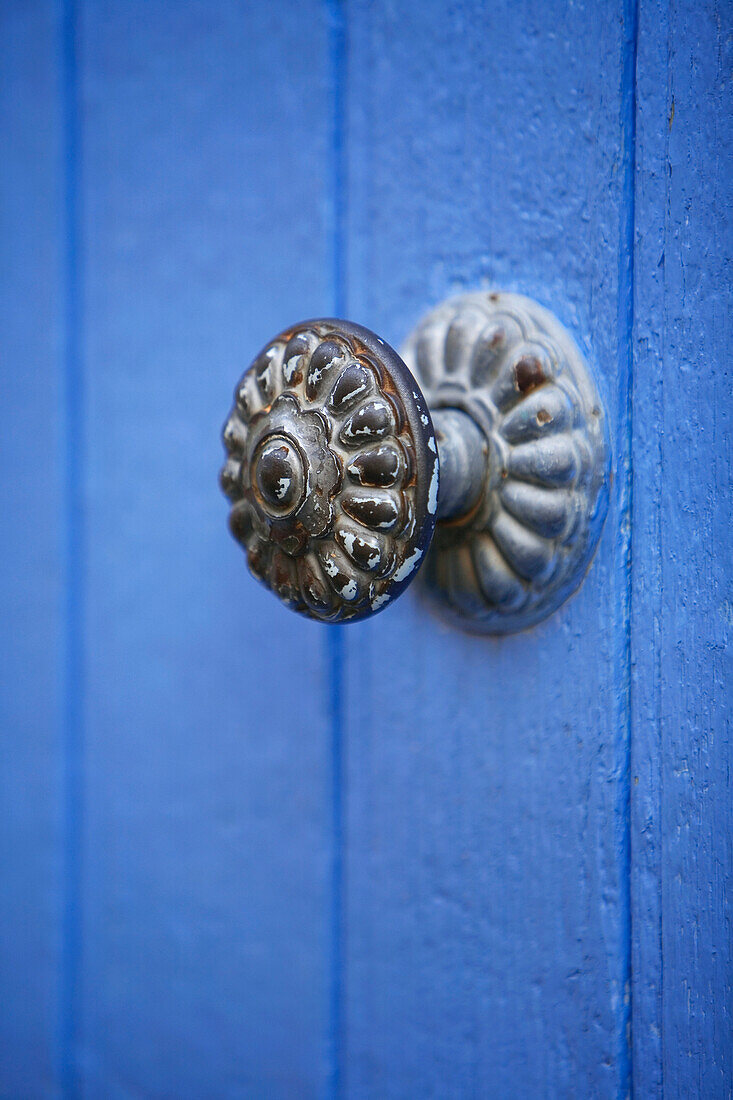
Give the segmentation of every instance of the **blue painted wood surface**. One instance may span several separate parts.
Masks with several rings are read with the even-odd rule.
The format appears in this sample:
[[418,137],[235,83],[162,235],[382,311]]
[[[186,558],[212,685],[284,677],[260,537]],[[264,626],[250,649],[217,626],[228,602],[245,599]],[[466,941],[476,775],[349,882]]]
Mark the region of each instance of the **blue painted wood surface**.
[[[10,425],[2,435],[1,821],[0,1095],[11,1097],[728,1096],[733,1088],[730,938],[731,772],[726,649],[730,628],[730,320],[731,40],[725,5],[623,0],[609,4],[321,2],[258,4],[116,0],[11,0],[0,9],[3,271],[0,295],[0,381]],[[442,625],[413,592],[375,621],[330,631],[292,617],[250,579],[226,528],[216,483],[219,429],[235,381],[254,350],[289,319],[342,312],[398,342],[423,312],[449,291],[486,281],[533,295],[556,311],[591,357],[612,420],[615,469],[612,507],[598,556],[580,593],[542,627],[503,641],[470,638]]]
[[63,570],[66,528],[62,455],[64,386],[61,358],[63,300],[60,277],[63,264],[61,168],[62,129],[58,55],[58,25],[51,5],[0,5],[0,191],[0,392],[5,419],[0,438],[0,725],[2,737],[0,783],[0,1094],[9,1097],[53,1096],[57,1080],[56,1041],[60,994],[63,857],[63,833],[60,823],[63,777],[60,723],[63,708],[64,622]]
[[[621,472],[597,560],[579,595],[542,627],[501,641],[470,638],[439,624],[416,601],[348,634],[347,740],[348,842],[347,1076],[355,1095],[417,1095],[580,1096],[625,1094],[631,1072],[627,1044],[629,962],[626,561],[622,526],[626,519],[625,478]],[[470,287],[483,280],[532,295],[554,309],[592,355],[615,430],[614,452],[622,455],[626,428],[617,414],[629,373],[628,335],[619,314],[628,243],[624,228],[628,145],[623,132],[626,35],[620,11],[601,37],[587,9],[567,9],[560,33],[551,33],[547,7],[460,5],[449,21],[415,5],[408,15],[366,4],[357,8],[354,33],[363,61],[352,75],[350,227],[354,241],[348,309],[378,331],[399,334],[455,285]]]
[[731,750],[731,579],[733,572],[730,511],[733,429],[731,395],[733,232],[730,185],[733,178],[733,98],[730,81],[733,45],[730,5],[709,3],[693,7],[652,3],[641,8],[638,68],[633,418],[630,427],[633,463],[632,748],[633,1041],[635,1074],[648,1095],[726,1097],[733,1094],[733,915],[730,908],[733,865],[733,754]]

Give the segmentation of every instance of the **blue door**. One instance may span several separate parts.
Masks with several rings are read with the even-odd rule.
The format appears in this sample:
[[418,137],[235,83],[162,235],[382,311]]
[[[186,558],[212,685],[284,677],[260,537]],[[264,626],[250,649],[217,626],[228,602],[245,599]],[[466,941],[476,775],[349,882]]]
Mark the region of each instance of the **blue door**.
[[[610,0],[606,2],[341,0],[7,0],[0,6],[2,510],[0,764],[0,1096],[11,1098],[451,1098],[730,1097],[733,1087],[731,931],[730,540],[730,345],[732,24],[725,0]],[[487,285],[531,295],[558,313],[592,363],[609,414],[614,461],[610,511],[595,562],[578,594],[542,625],[504,639],[475,638],[441,622],[412,592],[377,618],[342,628],[311,623],[288,612],[251,578],[225,526],[219,434],[236,380],[271,334],[306,316],[346,315],[398,345],[422,314],[452,291]]]

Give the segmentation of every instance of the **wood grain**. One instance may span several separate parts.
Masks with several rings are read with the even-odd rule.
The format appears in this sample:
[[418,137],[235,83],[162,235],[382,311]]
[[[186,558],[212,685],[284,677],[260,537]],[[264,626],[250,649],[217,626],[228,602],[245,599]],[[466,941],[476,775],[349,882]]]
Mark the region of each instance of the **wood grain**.
[[638,89],[633,426],[633,719],[632,734],[633,1004],[634,1078],[637,1095],[728,1097],[733,1091],[733,980],[731,922],[733,771],[730,728],[731,538],[731,293],[733,145],[730,12],[724,4],[649,3],[641,4]]

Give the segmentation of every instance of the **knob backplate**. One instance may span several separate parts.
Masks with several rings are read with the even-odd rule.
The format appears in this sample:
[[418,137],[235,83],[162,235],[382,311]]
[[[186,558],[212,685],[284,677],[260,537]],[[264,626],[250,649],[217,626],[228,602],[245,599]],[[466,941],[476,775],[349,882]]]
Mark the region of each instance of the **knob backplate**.
[[223,435],[228,458],[221,474],[221,486],[231,502],[230,530],[246,551],[251,571],[293,609],[323,622],[353,621],[379,611],[400,594],[424,559],[435,526],[439,477],[436,439],[426,400],[396,352],[368,329],[345,321],[324,319],[304,322],[281,333],[262,350],[239,383]]
[[555,610],[581,583],[595,550],[608,506],[610,451],[605,413],[589,368],[568,332],[551,313],[530,299],[515,294],[476,292],[446,300],[419,323],[402,350],[403,359],[417,379],[431,409],[459,409],[477,424],[487,440],[482,494],[469,513],[438,524],[422,580],[439,605],[462,628],[489,634],[505,634],[534,625]]

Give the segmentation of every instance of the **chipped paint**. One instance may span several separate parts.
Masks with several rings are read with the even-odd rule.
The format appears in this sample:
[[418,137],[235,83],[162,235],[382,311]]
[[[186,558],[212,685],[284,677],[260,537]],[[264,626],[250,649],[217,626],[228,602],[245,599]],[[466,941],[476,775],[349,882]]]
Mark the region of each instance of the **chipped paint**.
[[363,546],[370,551],[366,560],[368,569],[370,569],[379,561],[380,553],[378,549],[371,549],[365,541],[359,538],[352,532],[342,531],[341,536],[344,546],[348,554],[354,559],[355,549],[355,544],[357,541]]
[[350,510],[347,504],[345,511],[359,522],[364,522],[363,507],[373,506],[377,510],[380,506],[387,505],[391,507],[393,513],[386,519],[380,523],[370,518],[367,525],[373,529],[390,529],[395,523],[399,514],[398,508],[390,497],[366,496],[359,496]]
[[301,357],[300,355],[294,355],[283,364],[283,374],[287,383],[292,383],[294,377],[295,377]]
[[362,381],[362,382],[347,394],[344,402],[352,403],[357,398],[368,391],[368,387],[367,383]]
[[417,548],[410,557],[406,559],[399,568],[395,571],[393,579],[395,583],[400,583],[406,579],[414,570],[417,566],[423,554],[423,549]]
[[360,429],[355,429],[351,427],[344,429],[342,435],[347,439],[356,439],[360,437],[372,437],[379,438],[387,432],[389,426],[375,427],[366,426]]
[[428,495],[427,511],[432,515],[435,515],[437,511],[439,480],[439,464],[437,460],[434,463]]
[[338,575],[338,567],[332,559],[324,556],[322,560],[324,568],[329,577],[334,578]]

